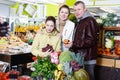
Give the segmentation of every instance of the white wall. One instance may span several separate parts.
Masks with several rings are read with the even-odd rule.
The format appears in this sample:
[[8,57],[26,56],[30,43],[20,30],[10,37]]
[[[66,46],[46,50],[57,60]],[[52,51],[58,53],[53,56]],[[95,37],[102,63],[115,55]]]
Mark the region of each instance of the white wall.
[[3,16],[8,17],[10,12],[10,10],[9,5],[1,4],[0,2],[0,16]]

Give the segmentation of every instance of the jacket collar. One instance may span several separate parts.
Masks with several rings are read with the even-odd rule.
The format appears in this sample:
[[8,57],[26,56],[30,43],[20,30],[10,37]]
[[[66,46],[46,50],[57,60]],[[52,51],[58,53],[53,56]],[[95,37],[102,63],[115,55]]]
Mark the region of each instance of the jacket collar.
[[78,19],[78,22],[83,19],[90,16],[93,17],[95,17],[91,14],[90,13],[89,11],[86,11],[82,17]]

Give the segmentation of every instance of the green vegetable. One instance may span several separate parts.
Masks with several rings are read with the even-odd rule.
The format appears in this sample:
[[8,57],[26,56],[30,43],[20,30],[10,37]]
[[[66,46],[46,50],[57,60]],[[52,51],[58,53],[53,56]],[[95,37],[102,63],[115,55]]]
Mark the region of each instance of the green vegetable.
[[70,75],[68,75],[68,76],[63,79],[65,80],[75,80],[74,76]]
[[75,80],[73,76],[72,77],[73,74],[72,67],[71,67],[69,62],[64,62],[63,65],[63,70],[66,75],[65,79],[63,80]]
[[88,73],[83,69],[81,69],[79,70],[75,72],[74,71],[74,76],[75,80],[90,80],[89,77]]
[[70,53],[70,54],[73,60],[77,61],[80,65],[84,67],[84,56],[80,53],[76,53],[76,54],[73,52]]
[[72,75],[73,74],[72,67],[71,67],[69,62],[64,62],[63,65],[63,70],[66,75]]
[[53,78],[54,78],[54,72],[57,68],[55,64],[53,63],[51,63],[49,55],[48,57],[46,57],[42,58],[38,56],[37,59],[37,60],[33,65],[33,66],[35,69],[34,73],[33,71],[31,75],[33,77],[41,76],[48,80],[48,79]]
[[102,19],[102,24],[101,25],[105,27],[114,26],[117,24],[118,20],[117,15],[113,13],[108,13],[105,18],[104,16],[100,17],[101,21]]
[[73,59],[72,58],[70,54],[70,51],[64,51],[63,53],[62,51],[59,57],[59,61],[62,65],[64,62],[69,62]]

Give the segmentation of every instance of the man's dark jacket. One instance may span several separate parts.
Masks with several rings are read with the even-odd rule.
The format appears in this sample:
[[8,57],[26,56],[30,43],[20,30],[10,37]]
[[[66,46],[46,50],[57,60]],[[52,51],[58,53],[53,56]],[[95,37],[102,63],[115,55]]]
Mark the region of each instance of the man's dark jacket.
[[80,20],[76,25],[75,29],[74,33],[75,31],[73,39],[73,46],[69,49],[76,53],[80,53],[84,55],[85,57],[85,61],[91,60],[95,60],[97,57],[97,45],[98,37],[97,39],[98,35],[99,27],[96,21],[93,17],[90,16],[86,17]]

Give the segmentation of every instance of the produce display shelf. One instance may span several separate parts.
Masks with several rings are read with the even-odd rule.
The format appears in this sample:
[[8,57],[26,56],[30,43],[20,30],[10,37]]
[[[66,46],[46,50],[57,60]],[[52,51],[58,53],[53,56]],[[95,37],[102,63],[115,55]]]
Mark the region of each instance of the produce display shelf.
[[12,54],[8,52],[4,53],[0,53],[0,61],[6,62],[10,64],[10,67],[16,65],[22,64],[26,64],[30,62],[33,62],[32,57],[33,55],[30,53],[20,53],[16,54],[18,53],[14,54],[15,53]]

